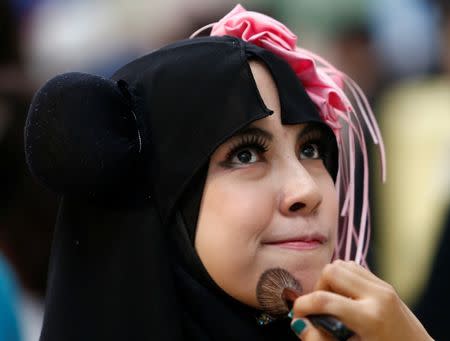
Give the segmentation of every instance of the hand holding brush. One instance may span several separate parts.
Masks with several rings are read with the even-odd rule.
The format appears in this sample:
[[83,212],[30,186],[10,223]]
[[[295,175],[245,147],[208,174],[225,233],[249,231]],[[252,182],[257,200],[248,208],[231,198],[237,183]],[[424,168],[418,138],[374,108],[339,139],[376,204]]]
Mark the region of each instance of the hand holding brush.
[[300,284],[288,271],[281,269],[269,269],[260,278],[257,288],[257,297],[262,309],[275,318],[286,317],[293,301],[292,310],[289,315],[295,323],[306,322],[306,328],[299,328],[296,333],[304,341],[331,339],[340,340],[382,341],[415,340],[433,340],[418,320],[396,293],[392,286],[377,277],[368,270],[353,262],[337,260],[325,267],[313,291],[303,295]]

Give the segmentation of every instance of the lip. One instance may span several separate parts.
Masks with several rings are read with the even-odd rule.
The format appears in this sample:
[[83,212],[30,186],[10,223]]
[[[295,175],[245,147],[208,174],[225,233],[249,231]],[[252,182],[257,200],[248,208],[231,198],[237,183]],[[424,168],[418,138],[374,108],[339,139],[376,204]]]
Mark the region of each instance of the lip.
[[265,242],[262,244],[267,245],[274,246],[282,248],[302,251],[303,250],[312,250],[318,248],[322,245],[327,242],[327,238],[323,235],[318,233],[306,235],[286,238],[282,238],[272,241]]

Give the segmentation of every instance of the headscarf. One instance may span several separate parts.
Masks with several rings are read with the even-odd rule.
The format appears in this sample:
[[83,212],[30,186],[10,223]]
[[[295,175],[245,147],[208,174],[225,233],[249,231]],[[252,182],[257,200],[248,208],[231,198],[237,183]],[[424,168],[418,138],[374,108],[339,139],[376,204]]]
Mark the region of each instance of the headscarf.
[[110,80],[87,74],[71,73],[55,77],[40,89],[33,99],[26,124],[26,156],[32,173],[44,184],[62,195],[52,252],[42,341],[63,340],[243,340],[253,339],[268,340],[293,337],[286,320],[261,328],[257,322],[259,312],[236,301],[223,292],[208,275],[194,249],[195,224],[210,156],[218,146],[250,123],[273,113],[262,101],[249,66],[249,59],[258,59],[264,63],[272,74],[279,91],[283,125],[313,122],[323,125],[319,112],[287,63],[267,50],[233,37],[199,38],[177,42],[132,62],[116,72]]

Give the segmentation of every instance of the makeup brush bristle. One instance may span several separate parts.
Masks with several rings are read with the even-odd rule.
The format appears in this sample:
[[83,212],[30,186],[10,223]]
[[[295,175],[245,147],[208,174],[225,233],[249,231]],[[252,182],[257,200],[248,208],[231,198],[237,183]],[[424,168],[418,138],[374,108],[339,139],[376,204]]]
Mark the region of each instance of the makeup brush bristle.
[[[289,312],[289,307],[293,302],[302,292],[301,284],[286,270],[279,268],[273,268],[265,271],[261,276],[258,282],[256,290],[257,298],[262,310],[272,318],[286,317]],[[355,333],[346,327],[340,320],[333,316],[329,315],[307,315],[306,317],[317,327],[334,336],[338,340],[347,340]]]
[[256,290],[257,298],[262,310],[274,317],[286,316],[289,312],[288,306],[283,298],[283,293],[284,289],[288,289],[299,294],[302,292],[302,288],[300,284],[288,271],[281,268],[273,268],[265,271],[261,276],[258,282]]

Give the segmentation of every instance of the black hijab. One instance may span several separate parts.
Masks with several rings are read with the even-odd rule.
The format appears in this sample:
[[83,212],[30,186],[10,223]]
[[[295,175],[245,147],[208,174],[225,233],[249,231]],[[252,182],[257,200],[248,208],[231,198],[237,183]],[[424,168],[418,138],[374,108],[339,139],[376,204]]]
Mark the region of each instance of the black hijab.
[[[106,340],[296,340],[286,318],[262,327],[256,322],[260,312],[231,298],[212,280],[203,266],[193,246],[197,218],[210,156],[219,145],[245,126],[272,113],[262,101],[248,63],[249,59],[258,59],[268,67],[278,88],[283,124],[315,122],[323,125],[317,110],[288,64],[268,51],[232,37],[206,37],[177,42],[134,61],[120,69],[110,80],[87,74],[74,73],[57,76],[41,88],[34,98],[29,111],[25,132],[27,162],[37,179],[61,195],[61,204],[54,238],[46,302],[46,309],[41,341]],[[335,160],[326,166],[335,178]]]

